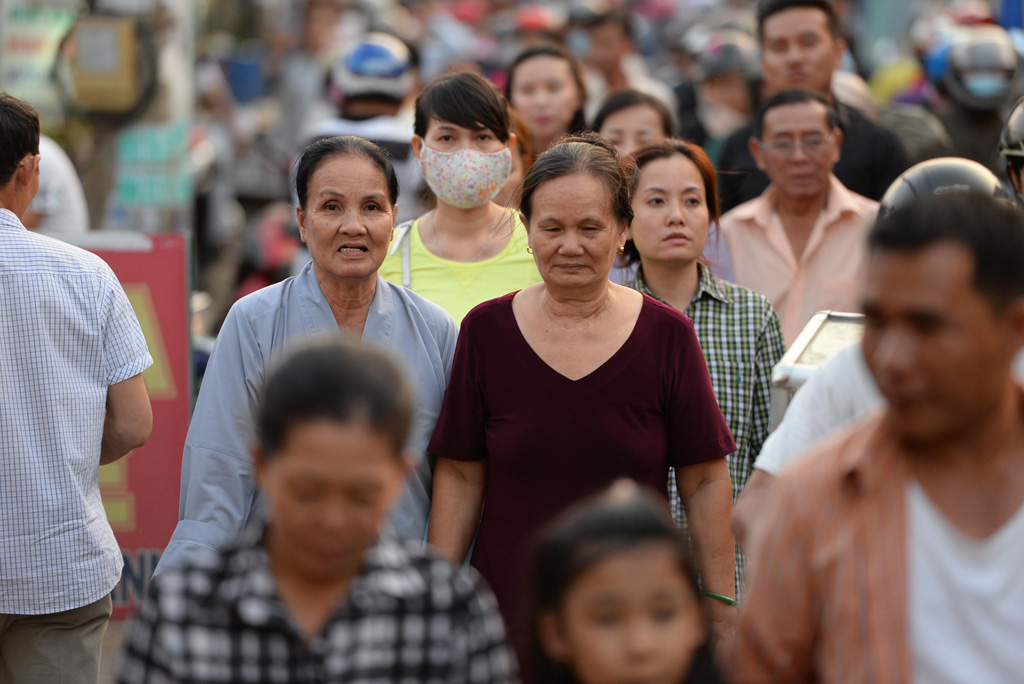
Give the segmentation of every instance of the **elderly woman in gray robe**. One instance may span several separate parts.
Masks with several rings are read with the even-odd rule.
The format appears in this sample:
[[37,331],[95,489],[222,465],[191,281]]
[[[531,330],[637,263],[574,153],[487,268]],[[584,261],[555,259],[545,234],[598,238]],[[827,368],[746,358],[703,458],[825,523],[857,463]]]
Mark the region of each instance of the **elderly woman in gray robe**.
[[[386,351],[404,365],[416,393],[416,414],[407,450],[423,455],[440,409],[450,373],[457,333],[452,317],[436,305],[377,276],[393,235],[399,185],[391,162],[385,151],[362,139],[353,137],[326,138],[308,146],[299,159],[295,182],[299,205],[297,212],[302,240],[308,245],[312,260],[298,275],[247,296],[234,304],[218,336],[195,408],[183,453],[179,521],[156,572],[185,564],[204,549],[222,550],[235,542],[248,519],[255,499],[255,466],[250,450],[255,441],[254,414],[269,364],[294,344],[347,334]],[[431,465],[423,456],[410,472],[404,493],[392,513],[391,521],[401,537],[423,540],[430,506]]]

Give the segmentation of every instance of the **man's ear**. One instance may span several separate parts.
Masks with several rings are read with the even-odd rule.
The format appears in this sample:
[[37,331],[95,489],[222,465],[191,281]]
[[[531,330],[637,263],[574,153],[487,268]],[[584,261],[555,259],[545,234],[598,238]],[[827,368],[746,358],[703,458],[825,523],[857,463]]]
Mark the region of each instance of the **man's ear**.
[[847,42],[845,40],[842,36],[835,36],[836,49],[836,60],[837,69],[842,63],[843,57],[848,48]]
[[763,160],[763,156],[764,152],[759,139],[755,137],[751,137],[748,141],[748,148],[758,168],[763,172],[765,168]]
[[842,129],[837,126],[833,133],[835,140],[835,156],[833,166],[838,163],[841,157],[841,152],[844,135]]
[[39,166],[41,158],[41,154],[28,154],[19,163],[16,174],[19,185],[30,185],[34,176],[38,174]]

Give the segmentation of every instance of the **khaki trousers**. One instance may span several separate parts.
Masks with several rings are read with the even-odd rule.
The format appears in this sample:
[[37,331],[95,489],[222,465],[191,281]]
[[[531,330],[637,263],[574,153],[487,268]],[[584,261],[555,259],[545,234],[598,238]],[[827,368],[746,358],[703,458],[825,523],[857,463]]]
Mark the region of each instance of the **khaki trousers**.
[[109,595],[96,602],[73,610],[41,615],[22,615],[0,614],[0,684],[98,684],[102,640],[112,609],[112,601]]

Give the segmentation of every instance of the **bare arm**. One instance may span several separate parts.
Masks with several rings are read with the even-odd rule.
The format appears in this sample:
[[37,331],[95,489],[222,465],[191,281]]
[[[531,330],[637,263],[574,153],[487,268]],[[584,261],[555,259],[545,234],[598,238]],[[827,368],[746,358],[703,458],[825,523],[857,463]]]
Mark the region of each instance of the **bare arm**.
[[100,466],[112,463],[126,455],[134,449],[143,446],[152,432],[153,418],[150,402],[142,375],[141,373],[126,380],[109,386],[107,390],[106,409],[101,448]]
[[485,461],[459,461],[438,457],[434,470],[432,502],[428,533],[428,542],[440,554],[454,563],[461,564],[465,559],[478,524],[483,502],[487,471]]
[[777,477],[766,471],[755,468],[736,502],[732,523],[732,529],[738,544],[745,553],[750,553],[751,550],[747,548],[752,539],[752,530],[757,519],[757,511],[763,507],[766,496]]
[[[735,542],[730,526],[732,510],[732,484],[725,458],[676,469],[677,486],[687,517],[703,589],[731,598],[735,598]],[[712,598],[707,603],[716,637],[720,640],[731,633],[736,617],[736,609]]]

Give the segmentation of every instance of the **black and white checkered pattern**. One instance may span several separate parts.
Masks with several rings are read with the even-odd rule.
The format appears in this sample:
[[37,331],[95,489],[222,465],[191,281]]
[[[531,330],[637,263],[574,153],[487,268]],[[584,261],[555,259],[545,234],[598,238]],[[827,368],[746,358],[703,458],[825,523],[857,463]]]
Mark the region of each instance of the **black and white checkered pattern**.
[[165,573],[151,584],[151,591],[129,632],[118,670],[119,684],[149,684],[180,683],[201,684],[257,682],[268,684],[394,683],[515,684],[518,669],[493,595],[474,571],[425,554],[387,533],[367,553],[363,572],[352,582],[345,602],[336,609],[321,634],[306,643],[278,595],[262,538],[265,525],[257,520],[249,525],[240,548],[200,560],[182,570]]

